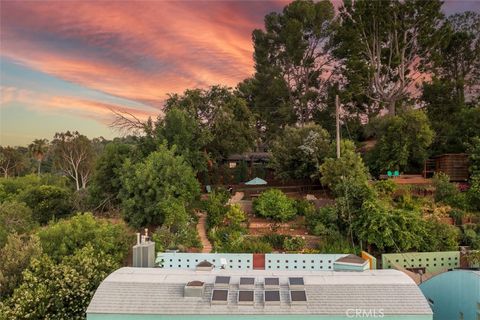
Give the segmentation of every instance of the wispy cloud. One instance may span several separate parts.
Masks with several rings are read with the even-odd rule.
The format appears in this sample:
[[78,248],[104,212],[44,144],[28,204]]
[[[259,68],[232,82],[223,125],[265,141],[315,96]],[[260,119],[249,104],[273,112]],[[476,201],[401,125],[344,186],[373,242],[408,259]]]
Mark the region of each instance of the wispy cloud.
[[[168,92],[180,92],[189,87],[203,87],[218,83],[232,86],[252,73],[252,48],[250,36],[251,31],[262,24],[258,11],[262,15],[282,5],[275,2],[243,3],[220,2],[62,2],[22,2],[4,2],[2,13],[2,55],[40,71],[113,95],[159,107]],[[254,9],[257,14],[251,14]]]
[[0,106],[4,108],[14,103],[24,105],[28,108],[39,112],[52,114],[52,115],[65,113],[74,114],[78,116],[92,119],[104,124],[110,124],[114,118],[113,110],[128,112],[141,120],[145,120],[149,118],[158,116],[158,112],[151,110],[150,112],[122,105],[114,104],[68,96],[54,96],[17,88],[13,87],[0,87],[0,93],[1,97]]

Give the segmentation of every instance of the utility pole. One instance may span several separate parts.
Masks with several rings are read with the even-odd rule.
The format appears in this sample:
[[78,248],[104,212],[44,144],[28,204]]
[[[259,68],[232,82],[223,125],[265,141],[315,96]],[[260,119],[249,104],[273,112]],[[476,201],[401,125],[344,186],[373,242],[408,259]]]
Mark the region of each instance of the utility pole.
[[336,109],[336,148],[337,158],[340,158],[340,120],[339,116],[340,106],[339,96],[337,94],[336,96],[336,101],[335,99]]

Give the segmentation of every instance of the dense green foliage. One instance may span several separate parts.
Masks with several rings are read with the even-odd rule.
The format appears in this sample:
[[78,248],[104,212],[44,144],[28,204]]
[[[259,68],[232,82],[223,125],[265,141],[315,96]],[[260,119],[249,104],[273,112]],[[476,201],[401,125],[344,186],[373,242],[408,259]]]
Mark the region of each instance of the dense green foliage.
[[312,114],[321,99],[321,93],[325,92],[327,82],[322,76],[330,66],[329,51],[326,45],[330,30],[330,26],[334,17],[334,8],[330,1],[322,1],[316,2],[308,1],[295,1],[289,4],[284,8],[282,13],[271,13],[265,17],[265,30],[258,29],[253,31],[254,56],[256,73],[253,79],[243,82],[240,86],[240,90],[250,97],[252,108],[257,115],[260,129],[268,136],[272,136],[285,126],[297,122],[303,125],[312,119]]
[[6,241],[9,234],[15,233],[20,234],[27,233],[34,228],[36,224],[33,218],[31,209],[24,204],[13,201],[7,201],[0,204],[0,249],[4,245]]
[[384,174],[389,170],[393,171],[408,172],[422,168],[424,160],[428,157],[428,148],[431,144],[433,139],[434,133],[430,128],[428,118],[424,112],[417,110],[410,110],[394,116],[388,116],[383,118],[372,124],[377,142],[373,150],[368,153],[367,160],[369,167],[375,175]]
[[207,90],[195,89],[185,91],[183,95],[174,94],[169,97],[165,104],[166,117],[157,124],[157,133],[160,139],[166,139],[169,146],[178,145],[178,151],[197,171],[207,169],[203,159],[217,161],[232,154],[248,151],[254,145],[255,133],[253,126],[253,116],[245,101],[236,95],[231,89],[220,86],[214,86]]
[[23,274],[24,281],[14,292],[11,298],[3,302],[0,306],[0,313],[9,319],[85,319],[85,311],[96,289],[102,280],[118,266],[114,259],[102,252],[98,252],[89,245],[77,251],[71,256],[64,257],[59,263],[44,255],[34,259],[29,267]]
[[120,200],[118,196],[122,186],[121,177],[121,172],[124,163],[133,152],[133,148],[130,144],[112,142],[112,143],[107,144],[103,152],[96,161],[95,168],[90,187],[89,192],[95,207],[102,208],[107,208],[118,207],[120,204]]
[[61,220],[38,231],[38,235],[44,253],[48,255],[53,261],[61,261],[64,257],[69,255],[76,250],[89,245],[98,252],[103,252],[119,263],[123,262],[126,256],[130,246],[133,242],[133,236],[123,221],[113,223],[105,220],[95,218],[90,212],[83,214],[77,214],[69,219]]
[[178,249],[183,250],[194,247],[199,247],[200,245],[195,226],[196,225],[196,221],[187,208],[181,199],[171,197],[163,201],[162,200],[160,209],[164,214],[164,220],[162,225],[157,229],[153,235],[153,240],[155,241],[157,251],[161,252],[170,249]]
[[3,300],[4,297],[8,297],[23,281],[23,272],[29,265],[32,258],[38,258],[42,252],[38,236],[20,235],[16,233],[11,233],[8,237],[5,245],[0,247],[0,300]]
[[338,196],[345,195],[344,182],[352,183],[352,186],[357,186],[364,187],[368,181],[369,175],[367,170],[360,155],[356,153],[354,144],[348,140],[341,141],[341,156],[339,159],[335,158],[327,158],[323,164],[319,168],[321,176],[321,183],[329,188]]
[[328,133],[323,129],[317,125],[308,125],[300,128],[287,126],[277,137],[272,143],[270,167],[275,170],[275,175],[285,180],[292,179],[309,179],[318,177],[318,167],[328,155],[330,151],[330,138]]
[[272,219],[280,221],[287,221],[294,217],[297,213],[294,201],[290,199],[281,191],[277,189],[270,189],[263,192],[258,198],[253,201],[253,208],[255,213],[263,217]]
[[150,154],[144,161],[135,164],[128,160],[124,163],[122,178],[121,176],[122,186],[120,196],[122,203],[122,212],[124,217],[127,222],[136,227],[145,226],[152,224],[160,225],[164,223],[166,216],[165,208],[166,206],[165,202],[172,198],[179,198],[187,207],[199,196],[200,190],[199,185],[192,169],[185,161],[183,157],[175,155],[175,151],[161,145],[157,151]]
[[41,186],[26,189],[20,196],[20,200],[26,203],[32,210],[33,218],[41,224],[45,224],[49,221],[58,219],[66,216],[72,212],[72,193],[67,189],[56,186],[41,185]]

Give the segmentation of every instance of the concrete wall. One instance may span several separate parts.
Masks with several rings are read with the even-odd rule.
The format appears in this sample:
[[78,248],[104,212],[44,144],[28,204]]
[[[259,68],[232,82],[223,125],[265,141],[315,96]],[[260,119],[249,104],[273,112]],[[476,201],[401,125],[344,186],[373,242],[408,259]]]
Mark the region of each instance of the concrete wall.
[[[267,319],[296,320],[309,319],[336,320],[362,319],[350,316],[312,315],[147,315],[133,314],[129,315],[121,314],[87,314],[87,320],[164,320],[168,319],[185,320],[206,320],[210,319],[221,320],[263,320]],[[373,319],[396,320],[432,320],[432,316],[424,315],[386,315],[383,317],[377,317]],[[372,319],[372,317],[366,318],[364,317],[363,319]]]
[[[476,272],[465,270],[456,270],[440,274],[424,282],[419,287],[429,302],[434,313],[433,320],[476,320],[480,318],[480,272]],[[463,314],[463,318],[461,318],[461,311]]]
[[227,269],[238,270],[253,269],[253,255],[249,254],[233,253],[235,254],[225,253],[159,253],[156,260],[157,264],[162,264],[164,268],[185,269],[194,269],[199,262],[206,260],[213,264],[218,268],[222,266],[221,261],[222,258],[226,260],[227,264]]
[[265,254],[265,264],[266,262],[265,269],[268,270],[272,269],[285,270],[317,270],[332,271],[334,261],[338,259],[347,255],[348,254]]
[[[253,269],[253,254],[231,253],[159,253],[155,262],[165,268],[186,269],[194,269],[199,262],[206,260],[215,265],[216,268],[221,267],[221,259],[224,258],[227,262],[227,269],[238,270]],[[319,270],[332,271],[334,261],[342,257],[346,256],[346,254],[265,254],[265,270]]]
[[446,252],[426,252],[383,254],[382,257],[382,268],[384,269],[395,268],[395,265],[405,268],[426,268],[426,273],[438,273],[449,269],[458,268],[460,265],[460,251],[448,251]]

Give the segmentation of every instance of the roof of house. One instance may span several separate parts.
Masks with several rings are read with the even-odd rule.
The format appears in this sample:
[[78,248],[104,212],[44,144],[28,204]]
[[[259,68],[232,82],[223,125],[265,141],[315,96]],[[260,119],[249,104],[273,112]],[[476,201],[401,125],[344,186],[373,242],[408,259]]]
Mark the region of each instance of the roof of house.
[[[431,315],[432,311],[420,290],[408,276],[396,270],[370,270],[362,272],[296,271],[240,270],[236,271],[215,269],[211,271],[200,271],[180,269],[146,268],[137,268],[125,267],[114,272],[105,279],[98,288],[88,308],[86,313],[135,314],[168,315],[177,314],[205,315],[214,314],[299,314],[322,315],[345,315],[346,311],[354,308],[383,310],[385,315]],[[239,279],[246,276],[255,277],[255,304],[238,306],[237,300]],[[263,282],[266,277],[278,277],[280,281],[280,304],[275,306],[263,304]],[[212,305],[211,298],[216,276],[230,276],[228,304]],[[303,277],[307,303],[300,305],[290,304],[289,277]],[[205,290],[201,298],[184,298],[184,285],[192,281],[205,281]]]
[[363,265],[368,262],[368,261],[358,256],[351,254],[344,257],[342,257],[336,260],[335,263],[339,263],[354,264]]

